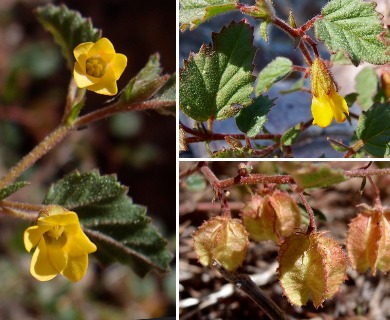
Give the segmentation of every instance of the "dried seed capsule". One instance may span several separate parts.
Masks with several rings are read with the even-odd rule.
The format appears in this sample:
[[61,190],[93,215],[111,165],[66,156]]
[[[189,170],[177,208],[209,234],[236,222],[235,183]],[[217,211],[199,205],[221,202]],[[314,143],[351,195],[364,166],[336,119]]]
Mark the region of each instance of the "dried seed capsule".
[[267,240],[271,240],[278,242],[284,237],[291,235],[293,233],[294,229],[299,227],[301,223],[301,216],[299,208],[295,201],[288,193],[277,190],[263,198],[258,195],[253,196],[243,209],[241,214],[243,222],[250,235],[251,239],[258,241]]
[[300,306],[305,305],[311,295],[313,303],[316,308],[322,305],[324,300],[331,297],[338,291],[341,284],[346,278],[346,274],[347,263],[345,255],[340,246],[337,242],[330,238],[326,237],[324,232],[314,232],[309,235],[300,233],[294,234],[286,238],[280,246],[278,258],[279,264],[279,279],[285,295],[291,303]]
[[386,272],[390,270],[390,227],[389,222],[390,214],[390,210],[386,209],[373,209],[366,206],[361,206],[362,211],[349,225],[349,230],[347,238],[347,247],[348,257],[352,267],[356,269],[359,272],[364,272],[371,268],[372,275],[375,275],[377,269]]
[[196,255],[197,254],[199,261],[202,265],[207,266],[212,262],[212,259],[217,259],[225,269],[232,271],[236,270],[241,265],[245,258],[246,250],[248,243],[248,234],[240,220],[223,217],[215,217],[203,223],[203,224],[193,235],[193,244]]

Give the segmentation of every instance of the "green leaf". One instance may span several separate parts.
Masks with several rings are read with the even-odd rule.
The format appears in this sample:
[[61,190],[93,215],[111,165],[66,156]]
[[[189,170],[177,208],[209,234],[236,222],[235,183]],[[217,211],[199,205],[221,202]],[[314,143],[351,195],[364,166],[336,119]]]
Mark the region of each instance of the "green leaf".
[[87,235],[98,246],[97,255],[103,262],[119,261],[132,267],[139,276],[144,276],[149,270],[154,269],[163,272],[168,271],[171,255],[166,248],[166,240],[162,238],[150,222],[150,218],[146,216],[146,208],[133,203],[131,198],[127,196],[127,187],[120,185],[114,175],[101,176],[97,171],[82,174],[76,172],[68,175],[51,186],[43,204],[58,204],[76,212]]
[[344,181],[347,179],[342,169],[334,169],[330,167],[326,164],[319,164],[319,165],[306,162],[305,163],[297,162],[284,162],[279,165],[287,172],[287,173],[291,175],[299,186],[304,189],[311,188],[327,187]]
[[166,107],[157,109],[157,110],[160,114],[167,115],[175,116],[176,114],[176,75],[174,72],[166,82],[154,95],[152,99],[154,101],[156,101],[173,103],[175,104],[170,107]]
[[153,99],[153,100],[169,102],[167,101],[176,101],[176,75],[174,72],[162,87],[154,94]]
[[259,28],[260,34],[263,39],[268,43],[269,43],[268,28],[269,22],[267,21],[262,21]]
[[237,0],[181,0],[180,3],[179,21],[181,25],[180,28],[183,31],[189,28],[193,29],[203,22],[212,17],[222,13],[236,9]]
[[281,140],[282,144],[285,146],[290,146],[294,143],[295,143],[299,136],[302,131],[301,130],[302,125],[301,123],[289,129],[282,135]]
[[185,179],[185,184],[188,191],[196,192],[201,191],[203,191],[207,186],[207,184],[203,175],[198,173],[194,173]]
[[131,79],[124,89],[123,88],[123,93],[120,98],[120,102],[125,103],[133,103],[147,100],[153,96],[168,81],[170,77],[169,75],[160,76],[162,71],[159,60],[160,58],[158,52],[150,57],[145,67],[139,71],[137,75]]
[[376,103],[367,111],[362,113],[359,118],[356,130],[357,137],[364,143],[364,148],[366,152],[375,157],[390,157],[390,101],[385,103]]
[[180,105],[181,110],[188,116],[198,121],[205,121],[209,119],[223,120],[233,116],[240,110],[236,105],[247,106],[252,102],[250,96],[253,91],[253,86],[255,78],[252,74],[253,67],[252,63],[256,49],[252,46],[253,38],[253,28],[250,27],[247,22],[243,21],[238,23],[233,23],[228,26],[223,28],[220,33],[213,35],[213,47],[204,45],[203,44],[198,54],[191,53],[189,59],[184,61],[183,67],[180,71],[180,85],[179,89]]
[[331,54],[331,61],[336,64],[345,65],[351,65],[351,61],[350,60],[342,51],[339,51],[334,54]]
[[351,93],[347,94],[344,98],[344,99],[346,102],[348,106],[349,109],[356,101],[358,96],[358,94],[356,93]]
[[57,6],[49,4],[48,5],[37,8],[36,12],[38,20],[44,27],[47,30],[52,34],[56,42],[60,45],[63,54],[67,61],[68,67],[72,70],[75,59],[73,55],[73,49],[82,42],[96,42],[101,36],[101,30],[93,28],[91,20],[81,16],[79,12],[68,9],[65,5]]
[[374,98],[377,92],[378,88],[379,81],[374,69],[370,67],[366,67],[361,70],[358,74],[355,79],[355,87],[357,94],[358,92],[357,100],[362,109],[366,111],[372,106],[374,102]]
[[281,80],[287,76],[292,72],[292,61],[286,58],[278,57],[270,63],[259,73],[256,87],[255,91],[257,96],[268,91],[272,86],[272,85]]
[[382,16],[374,10],[376,5],[374,2],[365,2],[361,0],[331,0],[322,10],[321,18],[316,20],[315,25],[315,33],[317,38],[324,42],[333,53],[341,51],[347,55],[355,66],[359,65],[361,61],[365,61],[375,64],[384,64],[390,61],[390,57],[389,52],[386,52],[387,47],[378,37],[384,34],[385,30],[381,21]]
[[0,201],[6,198],[25,186],[30,184],[29,182],[23,181],[19,181],[21,182],[16,182],[2,189],[0,189]]
[[240,130],[245,133],[251,138],[259,134],[267,120],[266,116],[274,104],[275,99],[271,100],[266,96],[260,96],[255,99],[251,105],[241,110],[236,117],[236,124],[239,129]]

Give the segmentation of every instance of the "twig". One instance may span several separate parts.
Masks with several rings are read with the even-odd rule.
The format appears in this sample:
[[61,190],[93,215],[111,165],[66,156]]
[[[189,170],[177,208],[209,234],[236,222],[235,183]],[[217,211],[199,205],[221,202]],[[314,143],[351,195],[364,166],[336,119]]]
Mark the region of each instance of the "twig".
[[313,232],[315,232],[317,228],[316,227],[314,215],[314,213],[312,209],[308,203],[303,193],[301,192],[298,193],[301,199],[303,204],[304,204],[305,208],[308,213],[309,217],[309,224],[307,232],[308,236],[309,235]]
[[[284,184],[295,184],[294,178],[290,175],[274,175],[252,174],[248,176],[241,176],[229,178],[223,180],[219,180],[211,170],[208,166],[203,166],[201,171],[213,187],[216,188],[225,190],[233,187],[239,185],[250,185],[263,183]],[[344,176],[351,178],[373,176],[390,174],[390,168],[381,168],[383,169],[361,170],[363,169],[349,170],[344,171]]]
[[368,181],[369,180],[373,190],[374,194],[374,208],[377,209],[381,210],[382,206],[380,196],[380,192],[377,186],[374,182],[371,176],[369,174],[367,177]]
[[208,164],[208,162],[202,161],[201,161],[197,163],[197,165],[192,168],[189,169],[179,174],[179,180],[181,180],[186,177],[196,172],[200,171],[200,169]]
[[18,178],[25,170],[31,166],[44,155],[63,139],[65,138],[70,131],[75,129],[71,126],[60,126],[54,131],[50,134],[30,152],[19,161],[15,166],[11,168],[8,172],[0,181],[0,189],[4,188]]
[[283,312],[276,303],[267,296],[264,293],[257,285],[248,275],[244,274],[235,274],[231,273],[224,268],[217,259],[213,259],[212,266],[228,281],[233,284],[249,296],[268,316],[272,320],[287,320],[287,319]]
[[135,103],[127,105],[117,103],[101,109],[96,110],[78,118],[73,124],[77,127],[82,127],[86,125],[100,120],[108,117],[114,114],[122,112],[147,110],[156,109],[166,107],[175,106],[176,102],[174,101],[146,101],[144,102]]

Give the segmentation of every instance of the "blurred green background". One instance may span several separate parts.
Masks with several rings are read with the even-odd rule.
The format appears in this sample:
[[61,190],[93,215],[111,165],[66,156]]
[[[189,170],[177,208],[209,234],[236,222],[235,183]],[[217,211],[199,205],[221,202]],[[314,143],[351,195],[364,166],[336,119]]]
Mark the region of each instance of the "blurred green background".
[[[61,118],[71,72],[67,69],[59,49],[48,32],[39,24],[34,15],[34,8],[48,3],[65,4],[71,9],[80,11],[83,16],[91,18],[94,26],[103,30],[103,35],[111,40],[117,52],[125,54],[128,59],[128,65],[118,84],[120,90],[144,66],[151,54],[159,51],[162,65],[166,73],[173,73],[175,69],[175,0],[165,1],[152,0],[145,2],[117,0],[81,1],[72,1],[0,0],[0,176],[4,176],[7,170],[57,126]],[[152,111],[121,114],[94,124],[71,135],[42,159],[22,177],[32,183],[11,197],[15,201],[41,203],[51,183],[76,169],[84,173],[97,167],[102,174],[117,173],[119,182],[129,187],[129,193],[135,203],[147,206],[153,222],[168,241],[170,250],[175,253],[175,119]],[[75,285],[60,276],[47,283],[38,282],[29,273],[30,255],[26,253],[22,243],[22,233],[29,224],[0,214],[0,319],[136,319],[175,315],[175,260],[171,261],[172,272],[165,275],[149,274],[143,279],[138,278],[128,267],[119,264],[103,267],[91,256],[89,269],[84,279]],[[100,108],[107,98],[88,91],[86,105],[82,113]]]

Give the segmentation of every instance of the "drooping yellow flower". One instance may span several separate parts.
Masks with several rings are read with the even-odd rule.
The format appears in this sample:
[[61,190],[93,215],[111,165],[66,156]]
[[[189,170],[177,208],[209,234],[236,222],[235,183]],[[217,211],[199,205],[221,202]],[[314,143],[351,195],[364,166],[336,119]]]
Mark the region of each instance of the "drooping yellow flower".
[[97,93],[107,95],[115,95],[118,91],[116,82],[120,77],[124,70],[127,64],[127,57],[122,54],[116,53],[112,43],[106,38],[101,38],[96,43],[90,42],[81,43],[73,51],[76,60],[73,73],[76,84],[80,88],[86,88]]
[[331,124],[333,117],[339,123],[343,122],[347,119],[345,114],[349,114],[347,103],[342,96],[338,94],[335,88],[335,84],[327,68],[322,60],[316,57],[311,67],[311,86],[313,97],[311,109],[314,120],[312,123],[324,128]]
[[24,244],[27,251],[30,252],[32,248],[37,247],[33,255],[30,267],[30,271],[33,276],[40,281],[47,281],[52,279],[60,273],[73,282],[79,281],[85,274],[88,264],[88,254],[97,251],[96,246],[90,241],[81,228],[77,214],[60,206],[54,205],[50,205],[42,209],[37,220],[37,224],[26,229],[24,233]]

